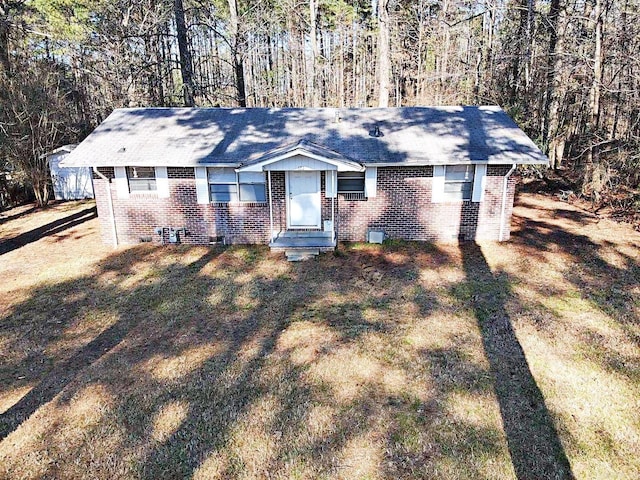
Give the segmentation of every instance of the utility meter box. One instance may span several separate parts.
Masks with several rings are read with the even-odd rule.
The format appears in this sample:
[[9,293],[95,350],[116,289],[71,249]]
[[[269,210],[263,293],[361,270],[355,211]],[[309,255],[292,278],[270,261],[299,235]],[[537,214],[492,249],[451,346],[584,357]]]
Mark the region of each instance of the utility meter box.
[[368,238],[369,243],[373,243],[382,244],[385,236],[383,231],[373,230],[369,231]]

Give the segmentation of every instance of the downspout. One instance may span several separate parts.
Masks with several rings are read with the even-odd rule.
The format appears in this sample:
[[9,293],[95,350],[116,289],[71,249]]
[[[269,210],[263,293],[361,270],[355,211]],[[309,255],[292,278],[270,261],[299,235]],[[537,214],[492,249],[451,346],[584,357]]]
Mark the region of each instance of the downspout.
[[270,238],[270,242],[273,242],[273,228],[274,223],[273,218],[272,193],[271,171],[271,169],[267,171],[268,178],[269,200],[269,204],[270,226],[270,230],[269,234]]
[[335,179],[337,179],[337,175],[331,174],[331,190],[332,194],[331,201],[331,228],[332,242],[336,241],[335,226],[335,197],[337,194],[337,187],[335,184]]
[[100,172],[98,170],[96,166],[92,167],[94,173],[107,182],[106,186],[107,190],[107,200],[109,212],[110,212],[111,228],[114,241],[114,247],[118,247],[118,243],[114,210],[112,200],[112,195],[110,186],[110,182],[108,178]]
[[503,190],[501,211],[500,222],[500,226],[499,241],[503,241],[505,223],[506,201],[507,197],[508,183],[509,178],[516,168],[516,164],[512,164],[511,168],[505,176],[504,179]]

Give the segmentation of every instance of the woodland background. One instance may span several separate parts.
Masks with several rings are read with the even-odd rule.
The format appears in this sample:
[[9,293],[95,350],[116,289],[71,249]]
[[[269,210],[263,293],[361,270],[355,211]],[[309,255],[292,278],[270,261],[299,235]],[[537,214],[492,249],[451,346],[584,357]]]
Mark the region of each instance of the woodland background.
[[38,204],[47,203],[49,183],[44,153],[66,143],[80,142],[113,108],[132,106],[323,106],[340,107],[497,104],[503,107],[551,158],[551,170],[528,169],[524,174],[535,175],[552,188],[571,188],[598,208],[640,223],[640,0],[413,0],[0,0],[0,206],[16,202],[15,179],[33,188]]

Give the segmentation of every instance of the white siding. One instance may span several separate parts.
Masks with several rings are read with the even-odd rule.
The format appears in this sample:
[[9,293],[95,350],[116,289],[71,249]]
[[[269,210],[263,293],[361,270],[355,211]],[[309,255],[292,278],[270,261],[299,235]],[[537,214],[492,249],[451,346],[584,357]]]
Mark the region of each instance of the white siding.
[[90,167],[60,167],[59,164],[68,154],[66,150],[52,155],[48,157],[54,193],[56,200],[76,200],[88,198],[94,198],[92,176],[92,172]]
[[284,159],[265,166],[264,167],[265,170],[320,170],[336,170],[337,166],[315,159],[301,155],[297,155]]

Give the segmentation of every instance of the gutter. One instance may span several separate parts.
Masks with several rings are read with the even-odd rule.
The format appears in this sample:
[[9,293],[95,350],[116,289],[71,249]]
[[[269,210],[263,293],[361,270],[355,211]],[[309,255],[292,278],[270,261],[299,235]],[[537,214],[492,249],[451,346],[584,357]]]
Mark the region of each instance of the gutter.
[[114,241],[114,248],[118,246],[118,242],[114,211],[112,200],[112,195],[110,185],[110,180],[106,176],[99,172],[96,166],[93,166],[92,169],[94,173],[107,182],[107,201],[110,214],[110,220],[112,233]]
[[499,241],[502,242],[504,233],[505,226],[505,222],[506,202],[507,196],[508,182],[509,178],[516,169],[516,164],[512,164],[511,168],[505,176],[504,179],[503,190],[501,211],[500,220],[500,224]]

